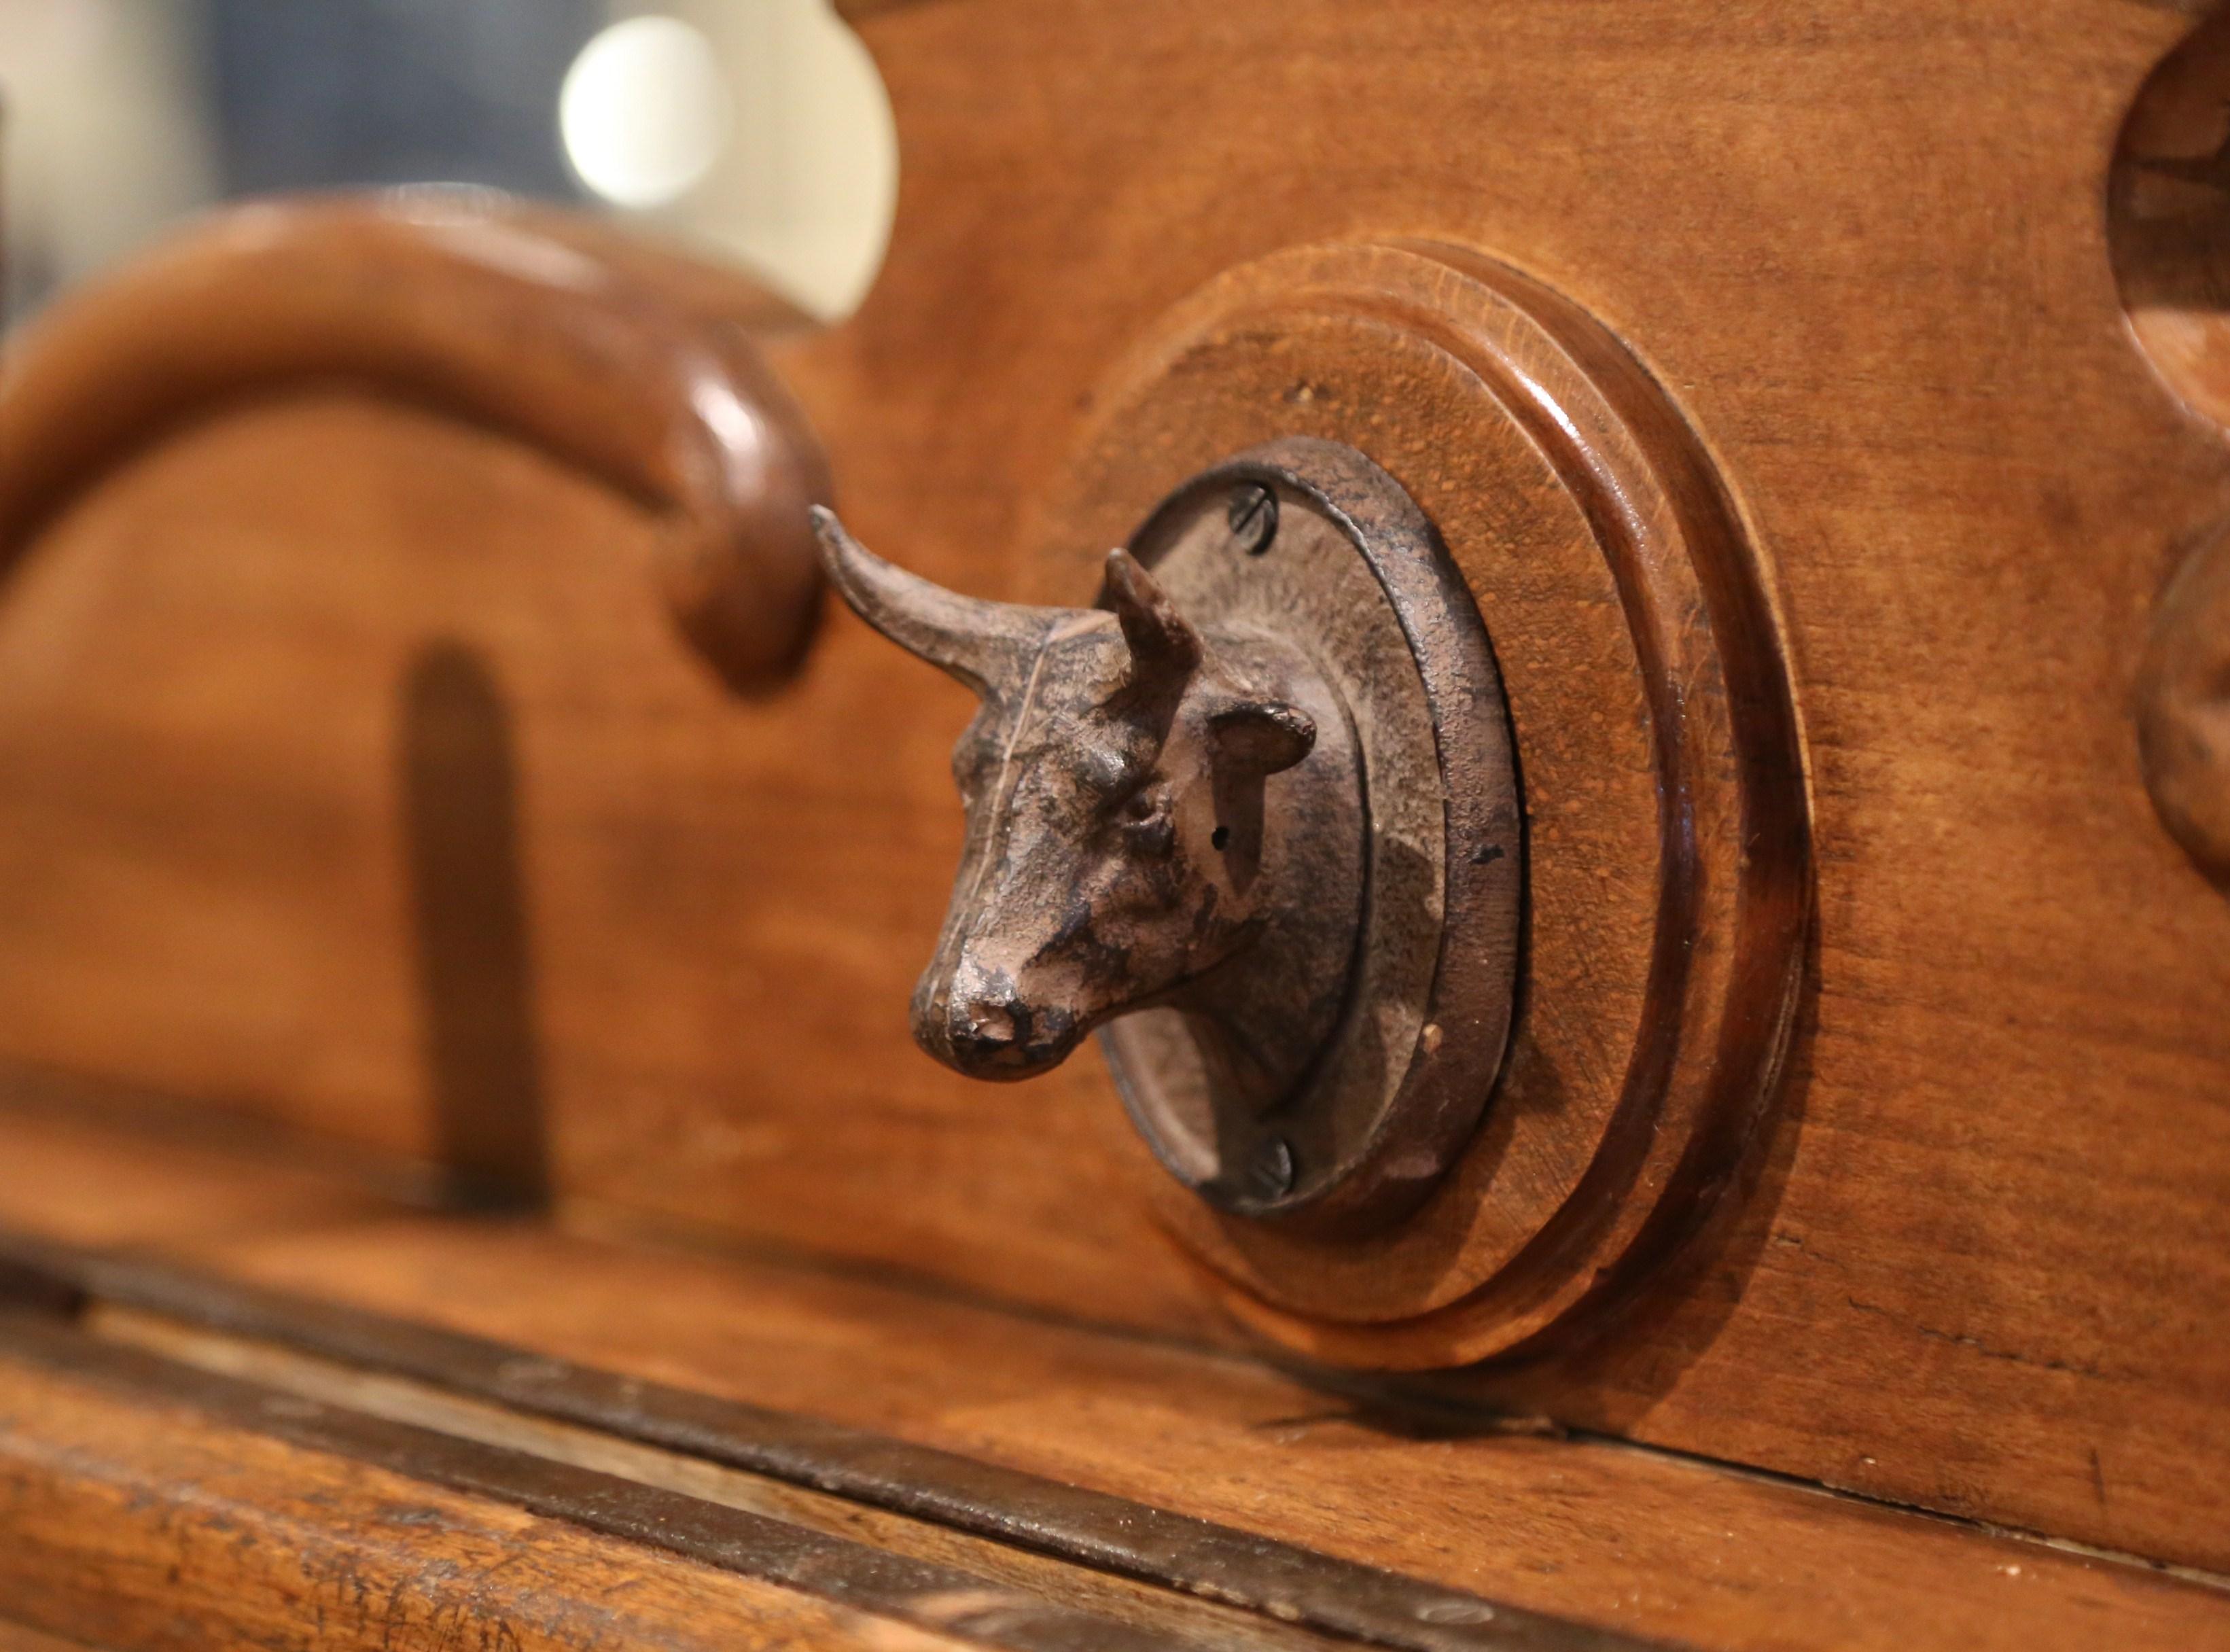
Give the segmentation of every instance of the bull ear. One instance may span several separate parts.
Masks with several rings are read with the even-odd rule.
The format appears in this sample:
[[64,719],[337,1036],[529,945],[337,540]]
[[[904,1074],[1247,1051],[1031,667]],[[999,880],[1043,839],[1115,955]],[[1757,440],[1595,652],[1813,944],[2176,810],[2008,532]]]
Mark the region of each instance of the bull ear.
[[1313,748],[1318,731],[1312,719],[1298,707],[1283,701],[1245,700],[1220,708],[1208,720],[1219,758],[1232,767],[1263,776],[1277,773],[1299,764]]
[[1105,564],[1106,603],[1116,615],[1133,659],[1133,675],[1181,682],[1198,666],[1204,650],[1198,634],[1144,566],[1122,548],[1110,551]]
[[1019,687],[1047,632],[1077,611],[1033,607],[964,597],[906,571],[865,550],[844,528],[833,513],[816,505],[811,515],[831,581],[858,616],[887,638],[970,686],[980,694],[995,700]]

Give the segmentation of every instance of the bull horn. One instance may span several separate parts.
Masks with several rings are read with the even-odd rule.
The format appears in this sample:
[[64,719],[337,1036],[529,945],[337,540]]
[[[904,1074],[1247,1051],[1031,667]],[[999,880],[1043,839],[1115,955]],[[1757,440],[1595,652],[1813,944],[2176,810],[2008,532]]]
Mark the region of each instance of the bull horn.
[[815,505],[811,516],[830,579],[853,610],[867,623],[902,648],[943,669],[986,698],[995,698],[1024,677],[1028,662],[1063,611],[969,597],[906,571],[867,551],[847,532],[832,511]]
[[1135,674],[1180,683],[1189,676],[1202,658],[1203,646],[1198,633],[1144,566],[1126,551],[1118,547],[1107,554],[1105,576],[1107,603],[1116,615],[1132,656]]

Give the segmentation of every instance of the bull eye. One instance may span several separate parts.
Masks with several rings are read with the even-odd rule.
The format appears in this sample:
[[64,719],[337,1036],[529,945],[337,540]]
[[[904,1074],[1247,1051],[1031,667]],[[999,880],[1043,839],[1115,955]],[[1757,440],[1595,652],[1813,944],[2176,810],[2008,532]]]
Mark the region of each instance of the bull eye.
[[1212,848],[1219,851],[1225,849],[1229,844],[1231,835],[1229,826],[1219,824],[1212,830],[1210,841]]
[[1129,849],[1151,855],[1164,855],[1174,847],[1175,829],[1168,799],[1163,788],[1148,784],[1132,791],[1115,803],[1109,814],[1110,823]]

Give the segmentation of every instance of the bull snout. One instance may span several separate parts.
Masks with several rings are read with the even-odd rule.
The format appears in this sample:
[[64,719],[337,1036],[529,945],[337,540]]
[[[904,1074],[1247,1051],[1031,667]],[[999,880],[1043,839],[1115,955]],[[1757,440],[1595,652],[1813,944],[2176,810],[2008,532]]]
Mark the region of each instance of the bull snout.
[[964,1074],[982,1079],[1017,1080],[1035,1076],[1056,1066],[1072,1051],[1079,1039],[1077,1016],[1063,1007],[1028,999],[1009,977],[963,969],[940,979],[925,978],[916,995],[914,1028],[918,1041],[931,1055]]

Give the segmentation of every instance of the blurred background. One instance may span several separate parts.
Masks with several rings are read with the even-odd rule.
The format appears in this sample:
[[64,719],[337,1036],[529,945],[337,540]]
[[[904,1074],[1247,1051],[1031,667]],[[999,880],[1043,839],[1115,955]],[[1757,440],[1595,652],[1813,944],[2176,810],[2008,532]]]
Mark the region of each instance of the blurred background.
[[235,197],[281,190],[425,184],[498,189],[623,216],[708,255],[746,267],[817,316],[835,319],[855,307],[879,266],[896,194],[895,145],[887,100],[867,53],[824,0],[674,0],[654,7],[596,0],[0,0],[0,318],[14,321],[198,210]]

